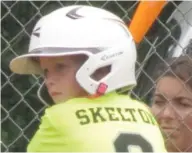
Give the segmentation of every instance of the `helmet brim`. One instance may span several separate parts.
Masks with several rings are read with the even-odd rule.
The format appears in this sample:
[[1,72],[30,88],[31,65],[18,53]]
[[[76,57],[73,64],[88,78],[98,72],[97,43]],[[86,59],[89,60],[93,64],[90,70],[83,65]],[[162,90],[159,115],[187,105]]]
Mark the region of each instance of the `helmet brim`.
[[84,54],[89,56],[89,53],[85,51],[71,52],[53,52],[45,51],[46,50],[42,51],[33,52],[16,57],[11,61],[9,66],[12,72],[19,74],[29,74],[42,75],[43,73],[41,68],[38,62],[32,59],[34,58],[31,57],[57,57],[62,56]]

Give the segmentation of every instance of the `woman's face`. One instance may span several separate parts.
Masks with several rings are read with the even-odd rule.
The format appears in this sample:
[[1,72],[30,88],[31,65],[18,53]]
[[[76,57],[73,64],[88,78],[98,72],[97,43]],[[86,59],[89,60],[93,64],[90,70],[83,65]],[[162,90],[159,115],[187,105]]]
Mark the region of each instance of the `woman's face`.
[[75,77],[76,73],[80,66],[80,63],[74,61],[74,58],[70,56],[65,56],[61,57],[41,57],[40,60],[40,65],[44,72],[45,82],[45,84],[48,90],[49,95],[51,96],[55,103],[65,102],[66,101],[72,98],[84,96],[88,95],[87,94],[79,85],[77,82]]
[[167,76],[160,79],[157,83],[156,89],[155,91],[153,100],[152,111],[155,115],[164,135],[165,135],[166,145],[169,152],[186,151],[192,151],[192,91],[189,87],[184,85],[184,82],[183,82],[176,78]]

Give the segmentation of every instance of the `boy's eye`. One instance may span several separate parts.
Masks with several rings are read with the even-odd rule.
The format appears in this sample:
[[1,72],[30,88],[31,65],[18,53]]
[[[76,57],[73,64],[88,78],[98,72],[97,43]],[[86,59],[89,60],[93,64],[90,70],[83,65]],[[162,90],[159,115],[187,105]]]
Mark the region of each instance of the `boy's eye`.
[[49,73],[53,74],[57,72],[62,72],[66,71],[67,67],[67,65],[60,63],[58,63],[53,66],[55,67],[51,69],[47,69],[47,68],[43,70],[44,76],[46,78],[47,78]]
[[64,69],[65,67],[66,69],[66,65],[64,64],[56,64],[56,70],[59,71]]

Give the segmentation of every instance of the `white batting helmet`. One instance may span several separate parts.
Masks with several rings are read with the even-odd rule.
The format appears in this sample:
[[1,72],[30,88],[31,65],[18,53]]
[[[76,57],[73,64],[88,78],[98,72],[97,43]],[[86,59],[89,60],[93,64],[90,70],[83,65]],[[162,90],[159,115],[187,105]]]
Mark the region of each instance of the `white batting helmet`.
[[[105,83],[108,87],[106,91],[107,92],[113,91],[120,88],[128,86],[132,87],[136,85],[135,73],[136,53],[136,49],[134,41],[125,23],[117,16],[105,10],[98,8],[89,6],[75,5],[58,9],[43,17],[38,21],[33,30],[30,40],[29,51],[27,54],[15,58],[10,62],[10,67],[13,72],[20,74],[41,74],[42,72],[39,63],[35,62],[31,57],[51,56],[52,57],[71,55],[84,54],[88,56],[88,60],[80,67],[76,74],[76,79],[80,86],[85,89],[88,93],[93,94],[95,93],[100,83]],[[99,81],[93,80],[90,75],[100,68],[104,67],[109,65],[111,66],[111,72]]]

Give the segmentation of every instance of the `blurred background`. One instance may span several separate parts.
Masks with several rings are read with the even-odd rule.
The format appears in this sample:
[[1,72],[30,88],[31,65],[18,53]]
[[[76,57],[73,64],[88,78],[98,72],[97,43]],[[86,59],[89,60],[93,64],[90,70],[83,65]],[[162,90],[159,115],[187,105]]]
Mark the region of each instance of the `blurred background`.
[[[9,64],[12,58],[27,52],[30,35],[35,24],[40,17],[58,8],[65,6],[79,4],[89,5],[103,8],[116,14],[124,20],[129,25],[135,11],[138,5],[139,1],[1,1],[1,128],[1,152],[25,152],[27,144],[37,129],[40,122],[40,118],[47,106],[40,101],[37,96],[37,91],[42,81],[40,77],[35,76],[19,75],[12,73],[9,68]],[[151,94],[153,90],[154,81],[152,77],[156,64],[168,57],[178,56],[187,53],[186,47],[191,43],[192,43],[190,35],[192,36],[192,2],[188,1],[169,1],[144,38],[141,43],[137,45],[138,52],[137,73],[138,85],[135,89],[131,91],[133,97],[143,101],[149,105],[151,102]],[[52,103],[51,99],[47,96],[46,90],[43,90],[43,96],[50,106]]]

